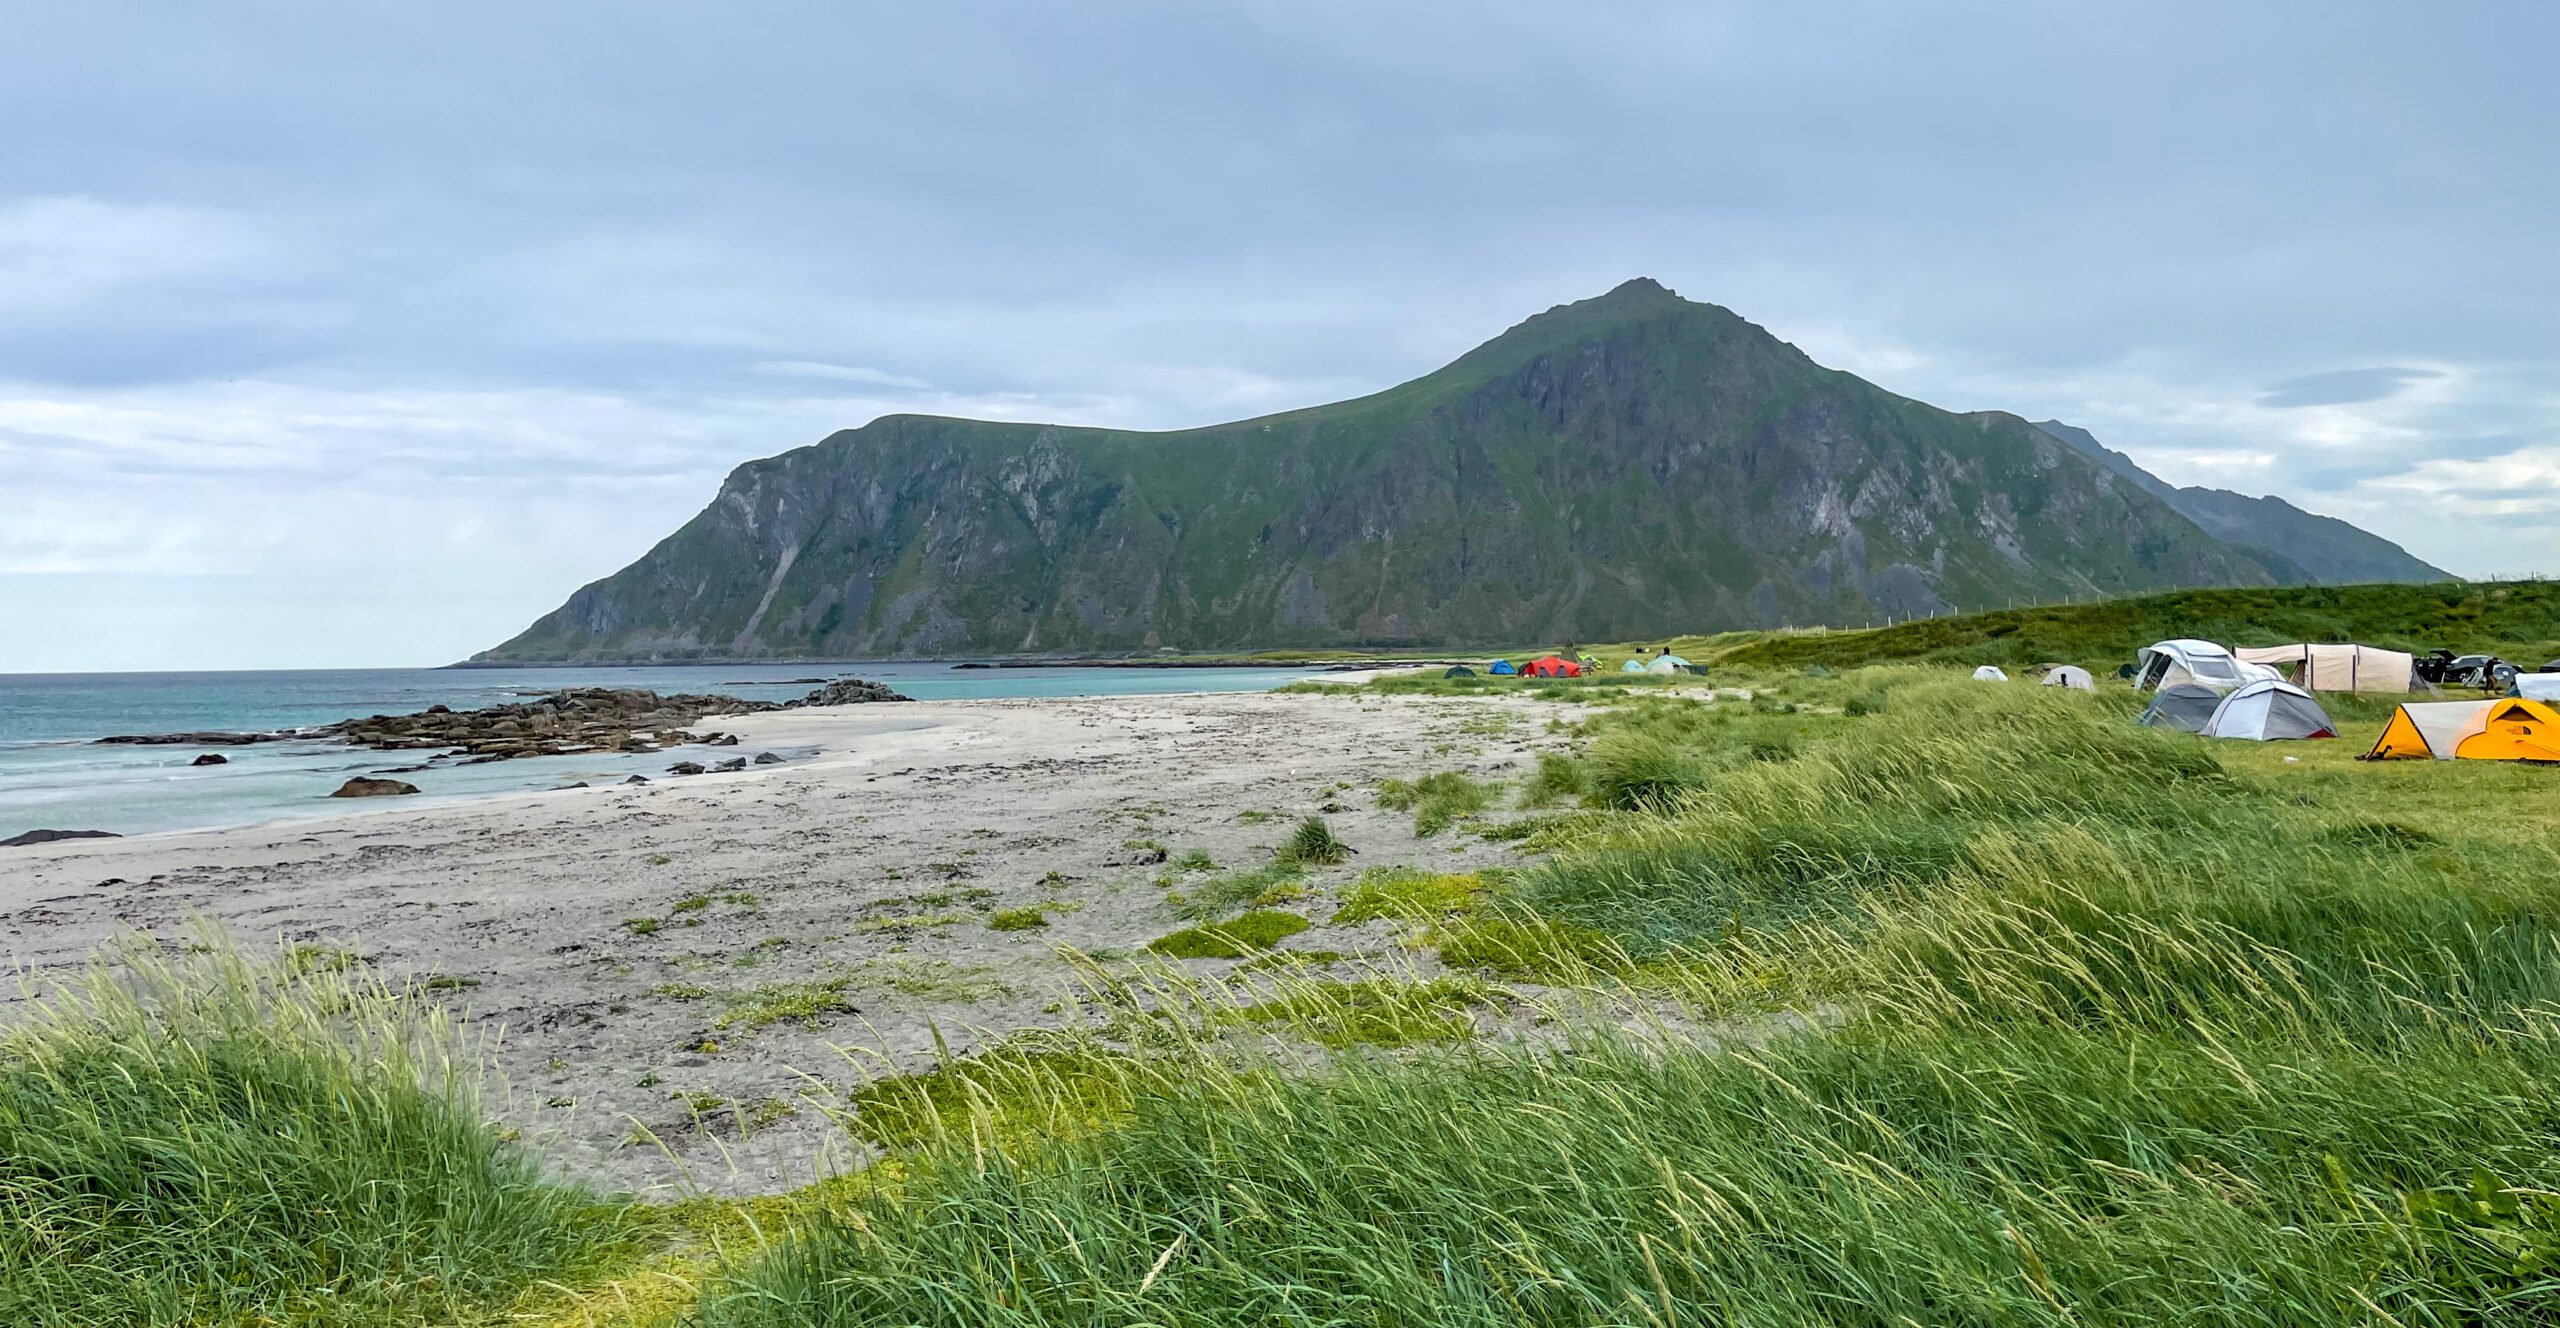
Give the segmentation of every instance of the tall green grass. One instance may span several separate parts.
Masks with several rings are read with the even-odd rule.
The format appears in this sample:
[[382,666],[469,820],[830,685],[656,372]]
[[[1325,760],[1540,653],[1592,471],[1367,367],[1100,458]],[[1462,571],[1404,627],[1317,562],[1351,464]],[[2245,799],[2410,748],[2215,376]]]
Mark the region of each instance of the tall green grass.
[[471,1063],[444,1019],[354,969],[304,963],[256,965],[223,948],[174,959],[135,946],[0,1034],[0,1324],[444,1324],[495,1311],[540,1280],[565,1276],[613,1255],[631,1236],[631,1217],[579,1190],[545,1180],[534,1161],[478,1118]]
[[2494,1324],[2560,1319],[2560,899],[2560,829],[2519,829],[2560,799],[2524,792],[2491,837],[2307,781],[2281,784],[2231,768],[2207,742],[2134,729],[2110,700],[1903,675],[1855,679],[1863,714],[1748,717],[1788,728],[1785,750],[1755,759],[1741,723],[1630,708],[1611,720],[1707,774],[1607,817],[1545,867],[1434,902],[1446,962],[1475,963],[1499,927],[1569,937],[1678,1013],[1658,1028],[1361,1050],[1308,1075],[1277,1075],[1213,1053],[1148,1063],[1111,1125],[1067,1139],[1022,1134],[921,1149],[912,1194],[832,1209],[711,1289],[701,1315],[714,1328],[857,1324]]

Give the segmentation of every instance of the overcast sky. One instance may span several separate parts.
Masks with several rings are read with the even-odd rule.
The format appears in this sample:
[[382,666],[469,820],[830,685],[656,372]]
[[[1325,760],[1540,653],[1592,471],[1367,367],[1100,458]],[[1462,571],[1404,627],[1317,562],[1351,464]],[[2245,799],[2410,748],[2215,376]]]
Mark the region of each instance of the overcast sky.
[[898,410],[1165,428],[1353,396],[1423,373],[1532,313],[1642,275],[1741,312],[1824,360],[1931,403],[2076,422],[2171,480],[2270,493],[2360,523],[2463,575],[2560,570],[2560,4],[2067,4],[1031,3],[160,4],[0,0],[0,671],[438,664],[497,642],[688,519],[732,466]]

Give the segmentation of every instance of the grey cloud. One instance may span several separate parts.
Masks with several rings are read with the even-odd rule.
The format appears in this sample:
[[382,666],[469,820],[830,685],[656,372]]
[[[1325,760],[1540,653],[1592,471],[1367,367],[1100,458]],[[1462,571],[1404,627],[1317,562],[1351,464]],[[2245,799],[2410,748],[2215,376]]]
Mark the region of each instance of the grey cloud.
[[2270,385],[2257,397],[2258,405],[2285,408],[2370,402],[2394,397],[2415,383],[2442,377],[2442,371],[2422,368],[2380,367],[2331,371],[2298,376]]
[[[1940,404],[2077,420],[2135,456],[2285,452],[2289,485],[2348,488],[2426,460],[2550,446],[2560,384],[2511,367],[2560,365],[2560,269],[2547,240],[2560,200],[2560,94],[2538,55],[2560,46],[2560,7],[2511,2],[2459,19],[2374,0],[2086,7],[1858,0],[1833,11],[1665,0],[1561,9],[1542,0],[1242,0],[1224,5],[1066,6],[973,0],[859,8],[809,0],[720,8],[663,0],[322,7],[280,22],[175,0],[0,1],[0,428],[67,438],[59,408],[149,409],[157,434],[90,462],[96,491],[154,473],[200,482],[190,501],[243,508],[395,471],[404,502],[481,531],[462,486],[481,475],[555,487],[577,474],[695,476],[703,497],[727,468],[897,408],[1173,428],[1359,394],[1426,371],[1532,312],[1648,274],[1838,359],[1873,351],[1885,387]],[[495,559],[476,574],[537,605],[663,534],[664,509],[624,510],[603,495],[574,508],[590,547]],[[31,471],[79,497],[79,456],[0,452],[0,522]],[[2294,401],[2320,400],[2392,427],[2304,441]],[[2464,571],[2499,571],[2506,554],[2414,527],[2421,555]],[[2523,532],[2533,560],[2560,564],[2558,524]],[[2419,393],[2401,367],[2415,362],[2452,375]],[[223,397],[228,380],[274,388],[271,400]],[[361,590],[374,564],[349,554],[342,574]],[[242,445],[273,453],[234,482]]]

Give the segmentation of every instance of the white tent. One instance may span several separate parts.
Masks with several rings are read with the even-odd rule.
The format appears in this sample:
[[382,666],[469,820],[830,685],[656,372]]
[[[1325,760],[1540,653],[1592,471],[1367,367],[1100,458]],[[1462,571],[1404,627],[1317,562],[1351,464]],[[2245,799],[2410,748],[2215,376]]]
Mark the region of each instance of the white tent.
[[1973,679],[1983,681],[2005,682],[2009,680],[2007,674],[1998,667],[1986,664],[1977,668],[1972,675]]
[[2095,691],[2094,681],[2086,670],[2070,665],[2059,665],[2048,672],[2041,683],[2045,686],[2057,686],[2086,691]]
[[2313,691],[2404,693],[2412,689],[2413,659],[2406,653],[2353,644],[2294,644],[2278,646],[2238,649],[2232,653],[2241,662],[2275,667],[2287,673],[2292,684]]
[[2278,680],[2262,679],[2248,683],[2225,696],[2199,732],[2202,736],[2262,741],[2335,737],[2336,732],[2328,716],[2308,691]]
[[2518,697],[2547,702],[2560,702],[2560,672],[2519,673],[2515,680]]
[[2137,656],[2136,688],[2145,690],[2190,683],[2202,685],[2225,694],[2251,681],[2279,678],[2274,669],[2236,660],[2227,649],[2214,643],[2191,639],[2170,639],[2142,649]]
[[1660,674],[1673,674],[1689,667],[1689,660],[1666,652],[1657,656],[1646,664],[1645,668],[1650,672]]

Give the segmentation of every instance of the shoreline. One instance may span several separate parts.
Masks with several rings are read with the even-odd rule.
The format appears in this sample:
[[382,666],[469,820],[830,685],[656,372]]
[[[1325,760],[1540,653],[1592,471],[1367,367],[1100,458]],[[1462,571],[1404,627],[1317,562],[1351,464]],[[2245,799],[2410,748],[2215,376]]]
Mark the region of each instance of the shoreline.
[[500,1084],[486,1111],[532,1138],[559,1169],[612,1188],[768,1192],[804,1184],[822,1152],[830,1169],[861,1165],[822,1109],[871,1077],[930,1068],[944,1055],[1079,1018],[1076,954],[1131,959],[1188,922],[1175,902],[1205,879],[1168,862],[1196,852],[1228,871],[1263,865],[1300,817],[1321,814],[1360,855],[1305,875],[1290,907],[1316,923],[1287,946],[1357,966],[1427,963],[1396,944],[1393,925],[1325,923],[1361,869],[1406,864],[1459,872],[1516,861],[1510,846],[1466,834],[1417,839],[1409,814],[1375,807],[1376,780],[1445,768],[1512,780],[1532,770],[1557,706],[1510,697],[1345,699],[1269,692],[918,702],[892,707],[903,727],[881,730],[876,706],[759,713],[736,726],[749,742],[814,749],[806,761],[634,785],[523,792],[426,805],[407,799],[249,826],[60,842],[0,852],[0,939],[20,966],[24,993],[77,972],[124,934],[180,945],[210,925],[255,954],[282,945],[364,966],[450,1006],[491,1048]]

